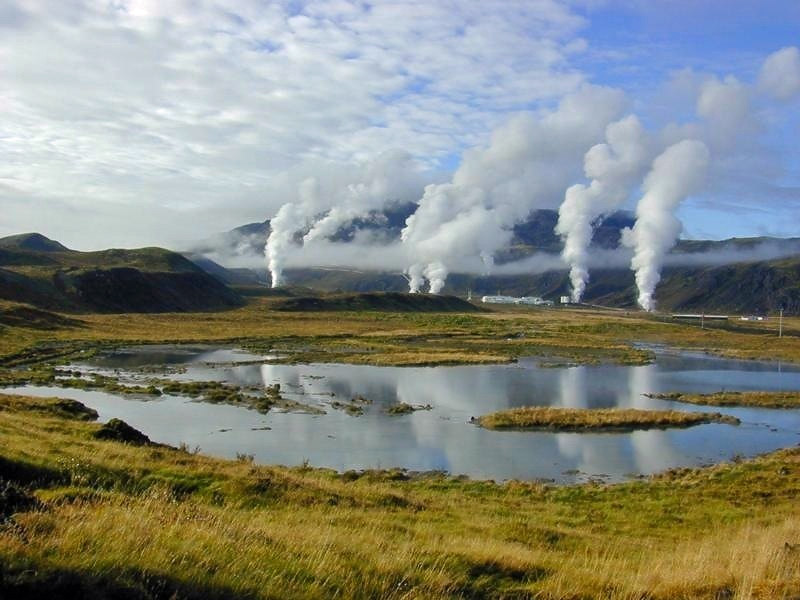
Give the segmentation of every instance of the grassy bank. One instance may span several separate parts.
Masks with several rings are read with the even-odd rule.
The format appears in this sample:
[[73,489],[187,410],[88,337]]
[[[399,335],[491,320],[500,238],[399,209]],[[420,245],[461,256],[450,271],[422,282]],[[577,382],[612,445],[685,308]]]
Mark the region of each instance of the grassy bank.
[[790,598],[800,594],[800,519],[796,511],[800,487],[800,451],[794,448],[755,460],[697,470],[683,469],[648,480],[623,484],[552,487],[543,484],[474,482],[437,475],[410,478],[401,472],[335,473],[323,470],[255,466],[245,457],[237,461],[218,460],[160,446],[127,444],[96,439],[97,425],[73,405],[65,409],[60,401],[0,396],[0,476],[4,479],[0,517],[0,596],[27,592],[29,598],[69,594],[86,597],[167,598],[445,598],[470,597],[603,598]]
[[550,407],[523,407],[496,412],[476,418],[476,423],[485,428],[498,430],[507,429],[517,429],[567,431],[587,431],[636,430],[658,428],[685,427],[714,422],[738,425],[739,419],[718,413],[708,413],[654,410],[623,409],[617,408],[605,409],[552,408]]
[[777,391],[760,391],[734,392],[719,392],[707,394],[691,394],[676,392],[653,394],[646,394],[650,398],[664,399],[699,405],[731,407],[736,406],[789,409],[794,408],[800,408],[800,392],[794,391],[785,392]]

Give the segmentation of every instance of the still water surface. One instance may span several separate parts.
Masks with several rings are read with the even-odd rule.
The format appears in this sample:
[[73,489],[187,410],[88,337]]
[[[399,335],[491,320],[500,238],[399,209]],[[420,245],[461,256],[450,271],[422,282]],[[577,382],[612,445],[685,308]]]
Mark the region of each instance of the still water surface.
[[[167,396],[147,401],[100,392],[31,386],[19,389],[27,394],[72,397],[97,410],[102,421],[118,416],[157,441],[177,445],[183,442],[208,454],[233,457],[238,453],[253,454],[259,463],[329,467],[339,470],[400,467],[414,471],[441,470],[482,479],[550,479],[560,482],[582,481],[595,476],[611,482],[679,466],[696,466],[800,444],[800,410],[702,407],[646,398],[645,393],[676,391],[705,393],[723,390],[800,390],[800,369],[774,363],[739,361],[659,349],[655,363],[644,366],[580,366],[547,369],[531,358],[509,365],[402,368],[332,364],[286,365],[269,364],[270,356],[256,356],[232,349],[153,347],[128,349],[104,356],[84,367],[106,373],[115,372],[132,381],[159,376],[140,371],[146,365],[181,366],[167,377],[178,380],[224,381],[245,386],[280,383],[283,396],[326,411],[321,415],[273,412],[266,415],[240,407],[207,404],[180,397]],[[498,432],[481,429],[469,423],[470,417],[502,409],[527,405],[574,407],[621,407],[720,411],[740,418],[742,425],[709,424],[683,429],[604,433]],[[373,401],[357,418],[331,407],[332,401],[348,401],[358,394]],[[385,407],[398,402],[432,406],[432,410],[399,416],[386,415]]]

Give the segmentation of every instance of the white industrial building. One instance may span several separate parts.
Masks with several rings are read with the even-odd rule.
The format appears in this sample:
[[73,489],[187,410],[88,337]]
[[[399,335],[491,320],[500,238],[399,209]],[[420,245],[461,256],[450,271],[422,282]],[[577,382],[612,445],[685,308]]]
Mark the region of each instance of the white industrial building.
[[481,300],[483,303],[504,304],[530,305],[547,306],[553,306],[553,301],[545,300],[540,297],[530,297],[526,296],[522,297],[516,297],[501,295],[492,295],[490,296],[483,296]]

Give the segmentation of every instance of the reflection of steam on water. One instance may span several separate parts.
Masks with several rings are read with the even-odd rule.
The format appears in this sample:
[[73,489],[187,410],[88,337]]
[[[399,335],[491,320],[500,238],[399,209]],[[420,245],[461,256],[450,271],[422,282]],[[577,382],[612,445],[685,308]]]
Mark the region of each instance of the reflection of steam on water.
[[[632,431],[629,437],[634,461],[637,470],[642,473],[651,473],[659,471],[677,463],[678,454],[674,449],[670,432],[652,429],[647,431]],[[657,384],[656,380],[657,368],[655,364],[629,368],[628,372],[629,404],[630,408],[645,409],[653,409],[652,401],[643,395],[657,391]]]
[[300,377],[300,371],[296,370],[287,370],[279,365],[261,364],[260,371],[262,383],[265,388],[276,383],[280,384],[282,393],[290,392],[295,393],[305,393],[305,387]]
[[560,374],[559,380],[559,403],[561,407],[578,408],[584,408],[588,407],[588,397],[586,385],[586,371],[587,367],[583,366],[564,368]]
[[[619,454],[618,449],[619,445],[608,439],[594,434],[570,433],[555,434],[559,453],[577,462],[575,468],[585,473],[594,474],[600,473],[608,462],[610,454]],[[559,405],[568,408],[588,408],[587,375],[588,368],[584,366],[564,368],[559,376]],[[620,453],[614,460],[624,460]]]
[[653,364],[638,366],[628,368],[628,396],[625,402],[620,402],[621,407],[645,409],[652,408],[651,402],[644,394],[652,393],[656,391],[656,380],[657,366]]

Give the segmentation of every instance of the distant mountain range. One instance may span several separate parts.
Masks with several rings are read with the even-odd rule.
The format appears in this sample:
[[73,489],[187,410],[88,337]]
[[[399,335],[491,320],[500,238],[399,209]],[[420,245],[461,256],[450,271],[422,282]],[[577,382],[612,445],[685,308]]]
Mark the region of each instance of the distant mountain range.
[[[216,310],[242,305],[242,295],[267,292],[268,276],[265,269],[231,268],[219,264],[245,256],[262,257],[270,221],[248,224],[205,241],[182,254],[159,248],[78,252],[36,233],[0,238],[0,298],[62,311],[145,312]],[[668,266],[655,294],[661,310],[767,313],[782,307],[789,313],[800,313],[800,239],[760,238],[722,240],[681,240],[671,254],[692,266]],[[487,294],[534,295],[556,300],[570,291],[566,270],[536,274],[482,276],[454,273],[448,277],[445,293],[464,295],[470,289],[475,297]],[[327,268],[290,269],[285,275],[291,284],[319,291],[365,292],[371,291],[406,292],[408,284],[401,273]],[[511,244],[496,256],[499,264],[530,257],[535,252],[559,253],[563,243],[553,230],[558,217],[556,211],[540,210],[515,228]],[[636,294],[632,271],[618,267],[593,269],[584,298],[585,302],[618,307],[634,307]],[[377,239],[396,241],[414,205],[399,204],[383,212],[375,212],[340,229],[332,239],[346,243],[364,229]],[[618,248],[622,229],[634,225],[632,214],[618,211],[598,224],[591,244],[597,251]],[[703,257],[717,256],[703,265]]]
[[[664,310],[703,310],[762,313],[773,312],[782,307],[790,313],[800,312],[800,238],[751,237],[722,240],[679,240],[672,255],[686,257],[686,263],[696,262],[697,266],[669,266],[664,269],[662,281],[657,290],[658,306]],[[227,269],[202,256],[202,252],[214,252],[218,256],[263,255],[265,242],[269,232],[269,220],[239,227],[199,246],[190,257],[210,273],[231,285],[268,283],[266,269]],[[480,276],[454,273],[449,276],[444,292],[463,295],[469,290],[475,295],[502,293],[513,295],[538,295],[552,300],[569,294],[569,281],[566,270],[527,275]],[[292,284],[324,291],[406,291],[408,286],[401,273],[328,268],[289,269],[286,277]],[[563,247],[562,241],[553,231],[559,215],[553,210],[541,210],[533,212],[529,219],[515,226],[511,244],[497,256],[498,264],[522,259],[536,252],[559,253]],[[635,308],[636,291],[633,273],[627,268],[594,269],[584,298],[586,302],[626,308]],[[396,240],[415,205],[398,205],[383,213],[374,212],[338,231],[335,240],[350,241],[358,230],[379,231],[387,241]],[[631,212],[619,211],[603,219],[595,228],[592,245],[596,249],[610,250],[619,247],[622,228],[634,226],[635,218]],[[701,265],[700,255],[716,256],[712,264]]]

